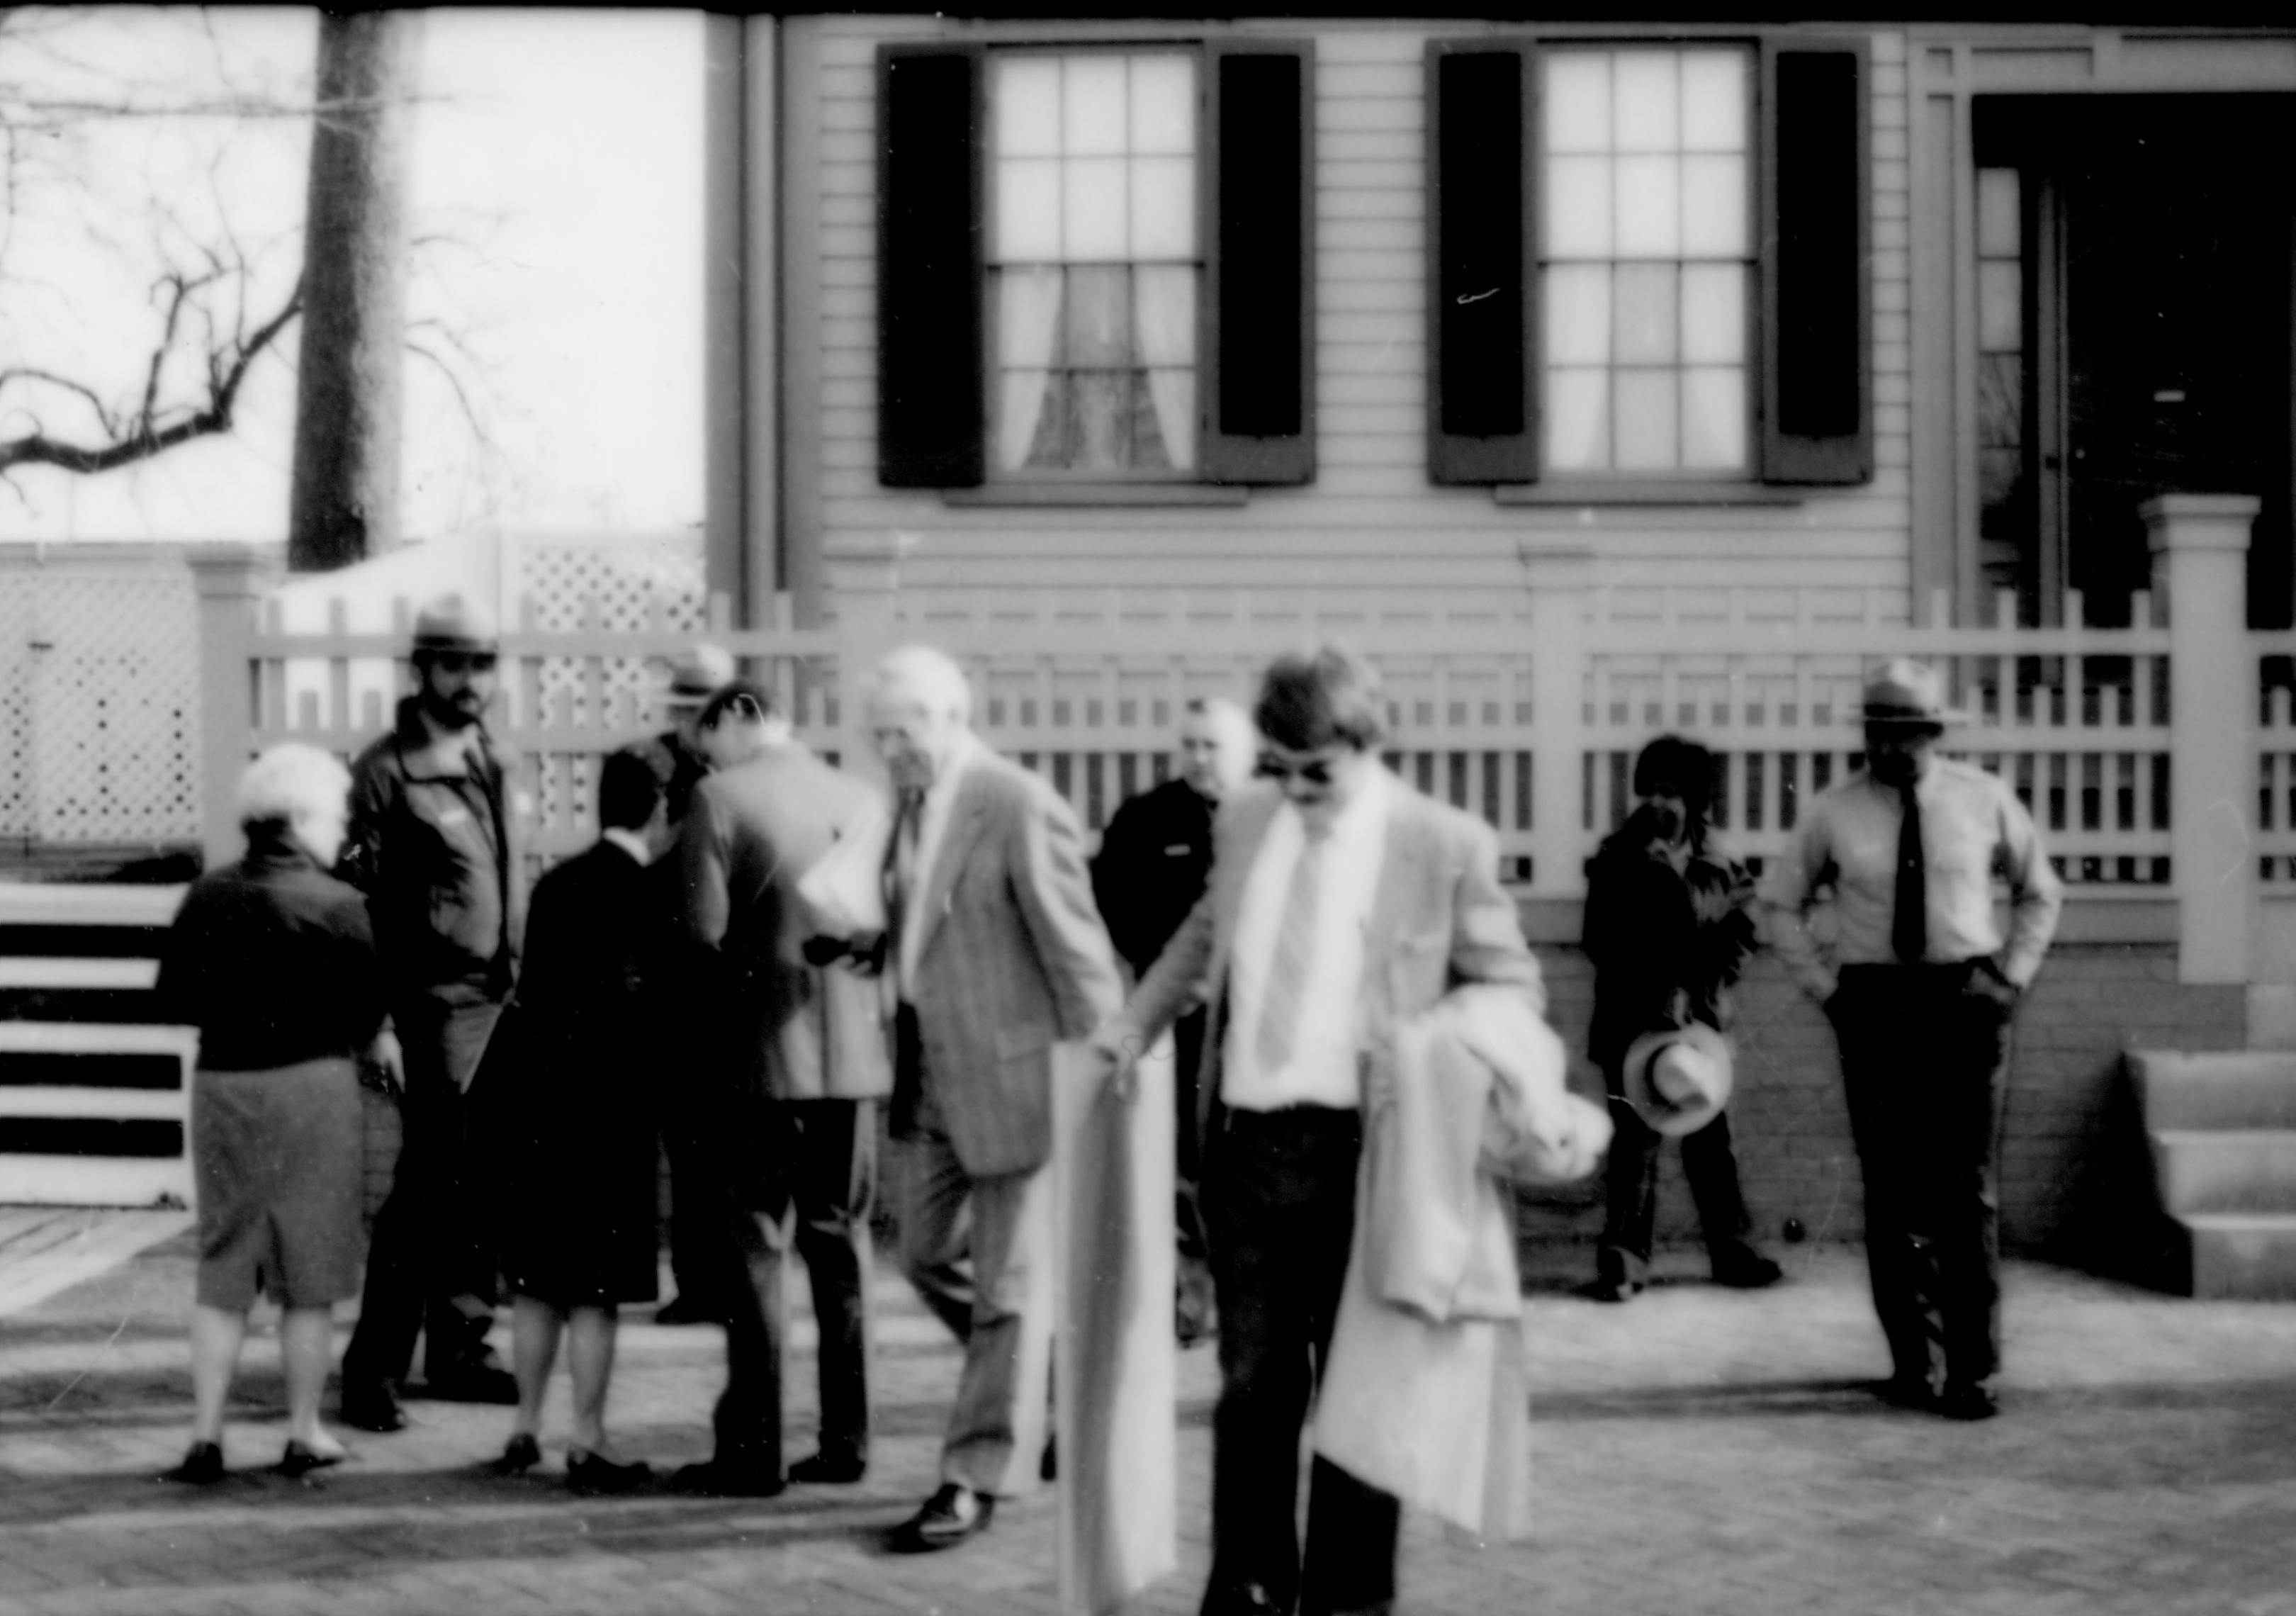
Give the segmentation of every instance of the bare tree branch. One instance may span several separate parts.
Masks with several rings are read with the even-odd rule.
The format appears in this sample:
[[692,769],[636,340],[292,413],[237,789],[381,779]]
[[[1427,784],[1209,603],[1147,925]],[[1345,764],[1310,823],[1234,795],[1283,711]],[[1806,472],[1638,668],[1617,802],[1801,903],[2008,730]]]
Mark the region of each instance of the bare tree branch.
[[[0,478],[18,466],[44,464],[82,474],[94,474],[145,460],[191,439],[230,431],[236,397],[250,366],[302,310],[302,288],[299,281],[284,305],[235,350],[219,371],[210,369],[206,406],[162,428],[153,415],[156,388],[147,387],[144,409],[123,431],[86,387],[45,374],[38,378],[79,392],[95,405],[109,441],[95,444],[68,442],[47,435],[36,425],[29,433],[0,440]],[[176,300],[169,312],[170,331],[180,308],[186,280],[177,276],[173,282]],[[167,349],[165,342],[154,352],[154,374]],[[24,372],[0,373],[0,386]],[[211,356],[211,363],[220,364],[222,356]]]

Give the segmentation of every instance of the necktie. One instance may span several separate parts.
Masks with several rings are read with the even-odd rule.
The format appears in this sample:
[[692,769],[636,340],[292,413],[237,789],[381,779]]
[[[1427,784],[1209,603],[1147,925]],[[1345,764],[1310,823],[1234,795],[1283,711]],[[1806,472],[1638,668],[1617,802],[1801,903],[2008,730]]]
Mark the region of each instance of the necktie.
[[903,933],[903,916],[912,894],[922,808],[922,792],[907,787],[898,792],[896,821],[888,847],[883,875],[888,931],[897,964]]
[[1919,806],[1913,783],[1900,787],[1903,816],[1898,852],[1891,936],[1893,949],[1900,963],[1920,964],[1925,955],[1927,939],[1925,864]]
[[1308,972],[1312,956],[1322,885],[1322,856],[1329,837],[1312,833],[1304,839],[1290,881],[1263,994],[1255,1046],[1256,1059],[1263,1074],[1279,1070],[1290,1059],[1304,997]]

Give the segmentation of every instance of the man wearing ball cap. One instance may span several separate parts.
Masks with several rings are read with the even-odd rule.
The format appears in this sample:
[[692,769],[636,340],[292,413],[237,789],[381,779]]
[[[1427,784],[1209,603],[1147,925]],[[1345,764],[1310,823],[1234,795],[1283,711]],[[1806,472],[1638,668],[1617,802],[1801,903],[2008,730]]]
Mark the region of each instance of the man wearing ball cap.
[[468,1095],[477,1064],[512,980],[515,850],[505,773],[482,724],[496,687],[498,645],[493,624],[475,603],[453,594],[429,602],[414,619],[411,660],[417,689],[399,703],[393,730],[369,746],[353,765],[349,826],[339,873],[366,893],[397,1036],[404,1049],[403,1142],[390,1195],[375,1220],[358,1323],[342,1363],[342,1419],[360,1430],[393,1431],[405,1423],[396,1399],[422,1333],[429,1396],[470,1401],[515,1402],[516,1383],[485,1346],[495,1302],[495,1262],[479,1198]]
[[[2041,965],[2063,898],[2030,815],[2002,780],[1973,766],[1936,756],[1939,736],[1963,716],[1946,708],[1937,670],[1900,657],[1871,670],[1864,694],[1866,767],[1814,801],[1763,890],[1777,952],[1834,1025],[1841,1053],[1845,1094],[1864,1180],[1866,1237],[1874,1303],[1894,1363],[1885,1398],[1959,1419],[1987,1419],[1998,1408],[1990,1384],[1999,1361],[1999,1282],[1995,1166],[2014,1007]],[[1830,887],[1837,940],[1821,952],[1805,927],[1808,911]],[[2005,939],[1994,919],[1995,878],[2005,882],[2013,913]]]

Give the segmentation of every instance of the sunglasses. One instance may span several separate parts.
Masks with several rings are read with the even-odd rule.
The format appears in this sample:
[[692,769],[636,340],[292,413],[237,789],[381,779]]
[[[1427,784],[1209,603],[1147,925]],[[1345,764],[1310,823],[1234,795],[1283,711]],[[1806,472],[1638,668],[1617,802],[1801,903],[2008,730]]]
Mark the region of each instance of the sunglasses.
[[1332,783],[1335,759],[1330,757],[1317,757],[1297,762],[1287,760],[1265,751],[1259,757],[1255,771],[1258,777],[1283,783],[1295,778],[1310,786],[1329,786]]
[[496,653],[439,651],[431,653],[430,660],[434,666],[447,673],[474,672],[482,673],[494,671],[498,664]]

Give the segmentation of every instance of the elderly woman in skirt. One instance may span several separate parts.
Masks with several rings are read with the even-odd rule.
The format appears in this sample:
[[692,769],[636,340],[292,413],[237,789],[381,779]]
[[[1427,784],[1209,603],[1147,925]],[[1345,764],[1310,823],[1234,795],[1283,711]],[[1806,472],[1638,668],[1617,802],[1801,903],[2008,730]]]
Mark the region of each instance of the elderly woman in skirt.
[[288,1440],[280,1469],[292,1476],[340,1462],[344,1448],[320,1426],[318,1407],[332,1349],[332,1304],[357,1292],[362,1255],[363,1112],[355,1060],[363,1052],[387,1069],[397,1067],[396,1041],[382,1029],[383,997],[364,897],[327,874],[345,836],[348,774],[336,759],[310,746],[287,742],[266,751],[244,773],[237,797],[248,847],[243,859],[193,883],[164,947],[158,990],[173,1020],[199,1027],[201,1056],[192,1081],[191,1147],[198,1205],[200,1260],[191,1333],[195,1409],[193,1441],[183,1461],[161,1479],[202,1484],[223,1475],[222,1413],[255,1297],[266,1292],[283,1307],[281,1341],[289,1407]]

